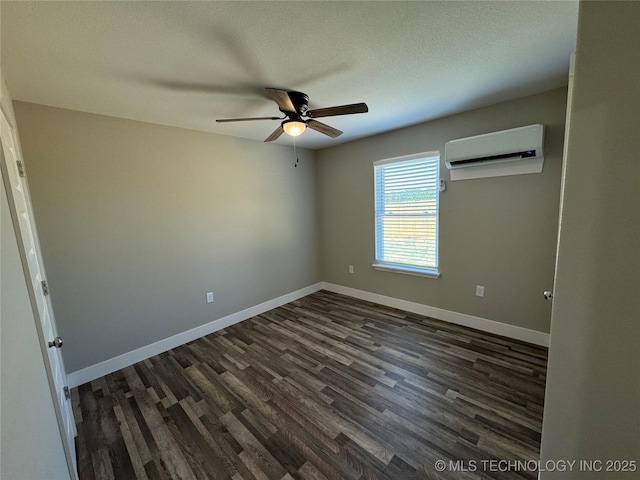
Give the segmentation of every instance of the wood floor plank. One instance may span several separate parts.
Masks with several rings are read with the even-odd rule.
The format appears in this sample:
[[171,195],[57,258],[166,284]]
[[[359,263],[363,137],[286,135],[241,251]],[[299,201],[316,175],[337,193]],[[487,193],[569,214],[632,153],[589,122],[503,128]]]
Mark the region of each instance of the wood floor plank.
[[110,460],[108,451],[108,447],[103,447],[92,454],[92,458],[95,475],[96,479],[101,480],[114,480],[115,478],[113,467]]
[[148,478],[144,469],[144,463],[138,451],[133,435],[125,417],[122,407],[119,404],[114,406],[114,410],[120,426],[120,430],[128,452],[135,473],[135,477],[139,479],[143,479],[147,480]]
[[243,451],[251,462],[255,467],[249,469],[255,474],[257,472],[263,472],[266,478],[280,478],[284,476],[286,472],[282,466],[264,446],[238,419],[231,411],[221,417],[223,423],[238,442],[243,447]]
[[539,456],[547,356],[547,349],[326,291],[320,291],[80,386],[71,392],[78,433],[76,447],[80,480],[122,479],[311,480],[419,480],[427,479],[510,480],[535,479],[538,472],[436,471],[435,461],[467,462],[485,460],[537,460]]
[[153,405],[144,386],[135,372],[131,367],[124,368],[127,381],[134,392],[134,397],[142,415],[157,446],[159,451],[162,464],[170,474],[172,478],[189,479],[195,478],[192,470],[180,449],[179,445],[169,430],[160,409],[163,404]]

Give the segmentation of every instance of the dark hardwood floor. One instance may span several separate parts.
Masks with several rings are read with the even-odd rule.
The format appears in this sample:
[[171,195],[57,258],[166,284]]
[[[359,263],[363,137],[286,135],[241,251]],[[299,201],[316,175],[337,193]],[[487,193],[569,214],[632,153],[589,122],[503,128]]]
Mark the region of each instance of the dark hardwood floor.
[[531,467],[539,457],[547,353],[545,349],[325,291],[321,291],[99,379],[73,390],[74,410],[78,429],[77,450],[80,480],[99,479],[385,479],[537,479],[537,474]]

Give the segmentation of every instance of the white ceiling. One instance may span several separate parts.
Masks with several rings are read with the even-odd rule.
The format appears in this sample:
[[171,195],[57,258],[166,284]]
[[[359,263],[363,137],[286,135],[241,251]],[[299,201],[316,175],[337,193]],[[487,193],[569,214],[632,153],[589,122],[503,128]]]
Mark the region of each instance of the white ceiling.
[[[83,111],[252,139],[263,140],[279,125],[275,120],[217,125],[215,118],[281,115],[276,105],[264,92],[264,86],[303,91],[310,96],[309,109],[366,101],[370,111],[366,114],[323,118],[326,123],[346,132],[335,140],[309,129],[296,141],[299,146],[315,149],[566,85],[570,55],[575,49],[578,1],[416,1],[369,1],[91,2],[2,2],[0,7],[2,68],[5,79],[14,99]],[[291,138],[283,134],[276,143],[291,144]]]

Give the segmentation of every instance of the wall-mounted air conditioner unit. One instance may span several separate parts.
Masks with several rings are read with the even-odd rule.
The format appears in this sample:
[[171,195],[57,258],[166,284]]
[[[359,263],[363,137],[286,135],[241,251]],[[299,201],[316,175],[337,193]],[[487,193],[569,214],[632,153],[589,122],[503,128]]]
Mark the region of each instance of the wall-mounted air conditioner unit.
[[459,180],[534,173],[542,173],[544,160],[543,153],[544,125],[536,124],[517,128],[481,135],[450,141],[445,144],[445,163],[450,172],[451,180]]

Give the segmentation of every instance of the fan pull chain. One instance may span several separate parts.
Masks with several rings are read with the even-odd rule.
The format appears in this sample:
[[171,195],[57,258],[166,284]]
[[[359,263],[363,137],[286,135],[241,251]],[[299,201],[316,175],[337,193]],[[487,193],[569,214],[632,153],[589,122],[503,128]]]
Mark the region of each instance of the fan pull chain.
[[297,153],[296,144],[296,137],[293,137],[294,149],[294,154],[296,158],[296,163],[295,161],[294,167],[298,167],[297,166],[299,162],[299,161]]

